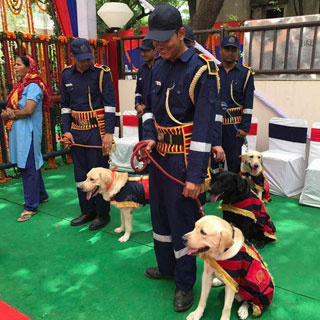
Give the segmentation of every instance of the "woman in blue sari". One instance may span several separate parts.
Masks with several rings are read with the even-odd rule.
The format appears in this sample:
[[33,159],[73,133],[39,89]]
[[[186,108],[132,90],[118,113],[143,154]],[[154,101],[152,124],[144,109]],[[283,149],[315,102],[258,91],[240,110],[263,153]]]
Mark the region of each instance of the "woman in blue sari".
[[45,188],[41,172],[41,167],[43,164],[43,160],[41,152],[42,126],[42,111],[49,109],[49,92],[48,88],[40,77],[36,62],[31,57],[25,56],[21,56],[16,58],[14,69],[17,76],[20,79],[18,83],[8,96],[8,103],[6,109],[2,111],[1,115],[9,132],[9,154],[11,163],[16,163],[21,172],[23,184],[25,202],[23,211],[18,219],[19,222],[29,220],[36,212],[40,202],[48,201],[48,195]]

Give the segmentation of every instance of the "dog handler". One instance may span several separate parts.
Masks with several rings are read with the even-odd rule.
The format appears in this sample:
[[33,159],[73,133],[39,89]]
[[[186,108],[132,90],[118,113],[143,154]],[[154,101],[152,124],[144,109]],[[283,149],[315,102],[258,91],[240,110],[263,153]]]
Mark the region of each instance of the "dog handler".
[[79,217],[71,221],[71,226],[79,226],[89,221],[93,220],[89,226],[89,230],[96,230],[106,225],[110,220],[110,203],[103,200],[100,194],[88,201],[85,192],[78,188],[86,178],[86,174],[91,168],[98,167],[109,168],[108,155],[111,151],[115,122],[115,102],[113,86],[109,67],[92,63],[93,57],[88,39],[78,38],[71,42],[70,48],[74,58],[75,64],[66,68],[62,73],[61,90],[61,102],[62,124],[63,136],[73,143],[96,146],[102,146],[102,149],[90,148],[75,146],[71,148],[71,152],[74,165],[74,173],[76,182],[81,213]]
[[[199,211],[195,198],[205,190],[204,185],[207,175],[207,169],[212,139],[214,135],[214,154],[219,161],[224,160],[224,153],[221,147],[221,127],[222,117],[220,107],[217,103],[217,98],[219,87],[217,69],[214,62],[204,57],[199,57],[193,48],[187,48],[184,42],[185,32],[179,10],[170,5],[164,4],[159,6],[149,15],[149,32],[146,37],[153,40],[154,47],[159,53],[162,59],[158,59],[152,67],[146,105],[143,116],[144,139],[148,142],[147,150],[153,149],[152,155],[159,164],[169,173],[185,183],[185,188],[171,180],[161,172],[151,162],[149,179],[150,187],[150,201],[155,253],[158,266],[145,269],[145,275],[152,279],[174,278],[176,288],[174,300],[174,311],[186,311],[193,303],[193,288],[196,278],[196,257],[187,255],[187,250],[182,241],[182,236],[193,229],[195,224],[195,217]],[[188,155],[188,165],[186,161]]]
[[239,54],[239,40],[235,35],[230,35],[223,38],[220,49],[220,58],[222,62],[219,66],[219,74],[221,82],[221,105],[227,109],[223,111],[223,121],[222,146],[226,155],[228,170],[238,174],[240,170],[240,158],[242,146],[245,138],[250,129],[253,107],[254,88],[253,71],[249,66],[239,64],[237,61]]
[[151,69],[156,57],[156,51],[154,48],[152,39],[144,39],[141,44],[140,48],[142,57],[145,62],[139,69],[137,74],[137,78],[135,94],[135,108],[137,112],[137,115],[139,119],[139,141],[143,140],[142,117],[143,111],[145,107],[147,89],[149,81]]

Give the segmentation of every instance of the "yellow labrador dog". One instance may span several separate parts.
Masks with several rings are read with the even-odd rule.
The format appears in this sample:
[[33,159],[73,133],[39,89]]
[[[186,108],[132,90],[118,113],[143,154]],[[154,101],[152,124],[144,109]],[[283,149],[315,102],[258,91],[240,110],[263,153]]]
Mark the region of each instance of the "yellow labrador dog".
[[[252,150],[247,153],[240,156],[241,158],[241,164],[240,169],[242,176],[246,178],[250,184],[253,177],[257,177],[262,174],[263,165],[262,154],[256,150]],[[256,193],[260,200],[262,200],[262,197],[263,189],[258,188],[258,190],[256,187],[253,191]]]
[[271,276],[268,272],[266,266],[257,251],[249,244],[245,242],[242,233],[239,229],[232,226],[226,221],[216,216],[205,216],[196,222],[195,229],[191,232],[183,236],[183,240],[188,249],[188,254],[199,254],[204,261],[204,269],[202,277],[202,287],[200,300],[197,309],[187,316],[187,320],[200,320],[205,309],[207,300],[211,287],[213,275],[225,283],[225,299],[222,313],[221,320],[229,320],[234,297],[239,301],[243,301],[238,311],[238,315],[240,319],[247,319],[250,305],[253,310],[253,316],[259,316],[264,308],[268,306],[272,301],[274,288]]
[[249,152],[240,156],[241,158],[240,174],[250,183],[251,190],[255,192],[259,199],[265,202],[271,201],[271,197],[269,193],[269,185],[264,175],[263,162],[263,157],[261,153],[255,150],[250,150]]
[[87,174],[87,178],[81,186],[81,189],[87,193],[87,200],[95,196],[99,193],[103,196],[104,200],[109,201],[120,209],[121,221],[121,226],[113,230],[114,232],[119,233],[125,232],[123,236],[118,239],[121,242],[126,242],[130,237],[132,230],[133,209],[148,203],[148,196],[146,191],[144,190],[148,188],[147,182],[148,184],[147,178],[142,176],[130,178],[127,172],[118,172],[101,167],[97,167],[90,170]]

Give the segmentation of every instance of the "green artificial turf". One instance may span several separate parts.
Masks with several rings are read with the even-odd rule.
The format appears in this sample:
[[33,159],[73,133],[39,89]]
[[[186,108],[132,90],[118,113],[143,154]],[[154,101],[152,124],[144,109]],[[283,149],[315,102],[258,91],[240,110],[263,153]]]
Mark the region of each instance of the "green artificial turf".
[[[0,186],[1,233],[0,238],[0,299],[4,301],[34,320],[46,319],[65,320],[125,320],[129,319],[142,320],[185,319],[188,313],[196,308],[200,295],[201,286],[202,261],[198,260],[198,278],[195,288],[195,304],[189,311],[182,313],[174,313],[173,308],[174,283],[169,280],[156,281],[146,278],[143,273],[145,268],[156,264],[153,249],[152,230],[148,205],[134,212],[133,234],[127,243],[118,243],[119,236],[112,231],[120,222],[118,209],[112,208],[111,221],[104,229],[95,232],[89,231],[86,225],[78,227],[70,227],[69,222],[80,214],[72,166],[62,163],[58,169],[44,170],[43,174],[46,187],[50,197],[49,202],[40,205],[37,214],[29,221],[22,223],[16,221],[23,208],[23,195],[21,179],[14,179]],[[320,319],[320,295],[318,287],[320,280],[318,269],[320,261],[318,246],[320,232],[320,209],[298,205],[298,200],[273,196],[273,201],[266,206],[277,228],[278,243],[269,245],[259,251],[268,264],[276,285],[275,296],[272,304],[261,317],[266,320],[291,319],[295,320]],[[224,296],[224,288],[212,288],[203,319],[220,320]],[[220,215],[216,205],[206,204],[206,213]],[[231,319],[238,319],[236,311],[239,304],[234,302]]]

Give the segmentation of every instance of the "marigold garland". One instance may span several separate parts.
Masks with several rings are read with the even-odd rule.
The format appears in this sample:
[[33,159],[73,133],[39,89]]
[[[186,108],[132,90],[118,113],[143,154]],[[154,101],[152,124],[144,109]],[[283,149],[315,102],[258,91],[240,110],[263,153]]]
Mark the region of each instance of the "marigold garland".
[[2,24],[3,30],[7,30],[8,28],[6,16],[6,11],[5,4],[4,0],[0,0],[0,8]]
[[[48,7],[45,8],[41,7],[39,3],[39,0],[34,0],[40,10],[44,12],[48,12]],[[46,5],[48,6],[48,4]]]
[[7,30],[4,31],[4,32],[6,35],[8,39],[16,39],[16,35],[15,32],[11,32]]
[[49,35],[47,34],[39,34],[38,37],[39,35],[39,39],[43,41],[44,40],[48,42],[50,41]]
[[32,39],[32,37],[31,33],[23,33],[23,37],[26,39]]
[[19,15],[21,13],[23,4],[23,0],[20,0],[21,1],[18,8],[15,7],[18,5],[18,0],[15,2],[17,3],[13,3],[13,1],[11,0],[5,0],[8,7],[12,14],[17,15]]
[[63,43],[67,43],[68,42],[68,38],[65,36],[58,36],[58,40]]

